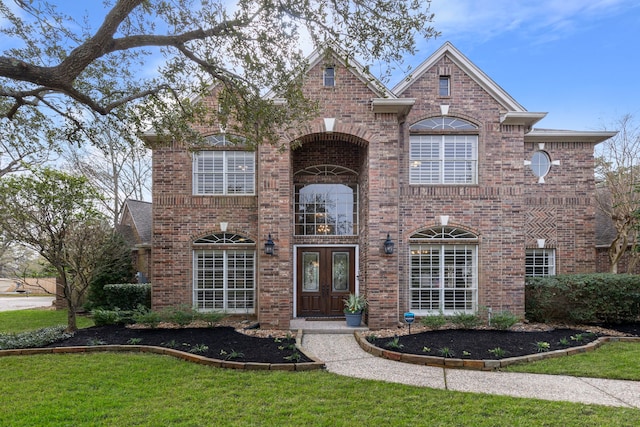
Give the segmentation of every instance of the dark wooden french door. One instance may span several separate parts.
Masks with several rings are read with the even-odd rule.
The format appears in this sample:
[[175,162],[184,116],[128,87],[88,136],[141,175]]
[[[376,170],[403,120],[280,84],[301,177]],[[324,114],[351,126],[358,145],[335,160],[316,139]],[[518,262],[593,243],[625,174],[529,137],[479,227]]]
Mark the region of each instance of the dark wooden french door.
[[297,313],[298,317],[322,316],[343,316],[344,300],[351,293],[355,293],[355,247],[298,247],[297,252]]

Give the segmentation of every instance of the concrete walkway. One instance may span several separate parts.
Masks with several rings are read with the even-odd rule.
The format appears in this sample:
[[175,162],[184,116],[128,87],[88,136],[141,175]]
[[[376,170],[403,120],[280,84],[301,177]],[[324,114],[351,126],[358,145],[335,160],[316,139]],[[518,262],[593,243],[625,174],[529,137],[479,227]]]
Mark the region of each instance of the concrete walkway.
[[640,408],[640,382],[548,375],[460,370],[416,365],[388,360],[374,356],[362,350],[356,342],[354,336],[349,334],[307,333],[303,335],[302,346],[307,353],[324,362],[328,371],[345,376],[406,384],[416,386],[444,389],[448,390],[551,400],[636,408]]

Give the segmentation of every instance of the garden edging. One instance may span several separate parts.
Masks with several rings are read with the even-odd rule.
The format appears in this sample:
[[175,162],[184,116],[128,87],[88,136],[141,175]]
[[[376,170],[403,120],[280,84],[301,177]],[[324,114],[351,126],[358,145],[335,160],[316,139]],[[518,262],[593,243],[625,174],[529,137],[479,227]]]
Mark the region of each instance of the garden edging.
[[523,356],[492,360],[488,359],[479,360],[475,359],[470,359],[450,358],[404,353],[389,350],[378,347],[370,343],[366,338],[363,333],[354,332],[354,336],[360,347],[365,351],[375,356],[397,361],[414,364],[447,368],[454,368],[489,371],[499,369],[511,365],[531,362],[544,359],[567,356],[592,351],[596,349],[605,343],[610,342],[640,342],[640,337],[601,337],[594,341],[586,345],[548,352],[544,352]]
[[263,370],[298,371],[306,371],[326,368],[324,362],[319,361],[314,357],[304,354],[314,362],[292,363],[270,363],[229,361],[225,360],[209,358],[195,354],[168,348],[155,346],[135,345],[97,345],[95,346],[57,347],[47,348],[30,348],[20,349],[0,350],[0,357],[9,356],[46,354],[77,353],[110,352],[132,352],[149,353],[167,355],[191,362],[204,365],[230,369]]

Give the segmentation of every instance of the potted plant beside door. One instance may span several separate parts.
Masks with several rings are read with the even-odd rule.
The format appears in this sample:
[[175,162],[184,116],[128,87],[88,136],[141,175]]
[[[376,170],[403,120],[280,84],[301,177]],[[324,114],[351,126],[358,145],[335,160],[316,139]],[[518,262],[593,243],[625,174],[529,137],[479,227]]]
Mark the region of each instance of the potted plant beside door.
[[344,299],[344,306],[345,304],[344,312],[346,318],[347,326],[351,326],[355,327],[360,326],[362,318],[362,313],[366,310],[368,303],[366,299],[363,295],[349,294],[348,298]]

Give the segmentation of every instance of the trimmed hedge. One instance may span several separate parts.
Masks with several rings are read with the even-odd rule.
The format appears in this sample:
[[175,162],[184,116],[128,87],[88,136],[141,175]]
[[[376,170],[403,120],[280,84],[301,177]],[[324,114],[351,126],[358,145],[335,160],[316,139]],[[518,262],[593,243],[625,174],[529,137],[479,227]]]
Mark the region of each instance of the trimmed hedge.
[[640,276],[623,274],[586,274],[582,275],[564,275],[527,278],[525,289],[525,304],[526,316],[528,320],[538,322],[567,322],[579,324],[604,323],[621,323],[638,321],[640,314]]
[[121,310],[135,310],[140,304],[150,309],[151,303],[151,284],[110,284],[103,287],[108,305],[112,308],[117,308]]

